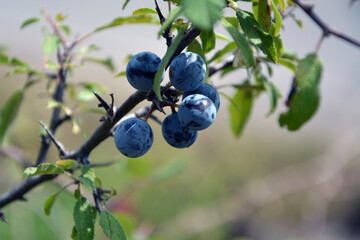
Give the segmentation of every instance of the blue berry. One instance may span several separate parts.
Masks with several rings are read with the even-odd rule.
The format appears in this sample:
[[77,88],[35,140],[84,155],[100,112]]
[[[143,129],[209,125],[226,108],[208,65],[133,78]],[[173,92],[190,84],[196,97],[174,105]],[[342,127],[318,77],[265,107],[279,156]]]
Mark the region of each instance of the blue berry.
[[220,102],[219,94],[218,93],[216,89],[211,85],[207,83],[203,83],[200,87],[193,91],[188,92],[184,92],[183,97],[181,98],[185,99],[187,96],[195,94],[201,94],[207,97],[215,104],[216,110],[217,111],[219,110]]
[[205,78],[206,74],[206,66],[204,61],[198,54],[191,52],[185,52],[175,57],[171,62],[169,70],[169,74],[170,80],[173,86],[177,89],[184,92],[188,91],[192,91],[198,88],[203,82]]
[[151,148],[153,141],[153,133],[151,128],[149,124],[141,119],[135,118],[129,118],[120,123],[115,132],[114,136],[115,144],[119,151],[126,156],[131,158],[135,158],[139,157],[143,155]]
[[179,107],[178,114],[179,120],[182,125],[189,129],[198,131],[205,129],[210,126],[215,119],[216,115],[216,108],[213,102],[207,97],[203,95],[199,94],[193,94],[195,95],[190,95],[185,98],[181,103]]
[[[155,75],[159,69],[161,63],[161,59],[155,54],[150,52],[142,52],[133,56],[128,63],[126,70],[126,75],[129,82],[133,87],[139,90],[144,91],[148,91],[153,89]],[[165,72],[164,70],[162,77],[163,80]]]
[[196,139],[198,134],[197,131],[192,131],[194,130],[186,129],[179,121],[177,112],[167,116],[164,120],[162,124],[162,132],[163,136],[167,143],[176,148],[185,148],[190,146],[194,143]]

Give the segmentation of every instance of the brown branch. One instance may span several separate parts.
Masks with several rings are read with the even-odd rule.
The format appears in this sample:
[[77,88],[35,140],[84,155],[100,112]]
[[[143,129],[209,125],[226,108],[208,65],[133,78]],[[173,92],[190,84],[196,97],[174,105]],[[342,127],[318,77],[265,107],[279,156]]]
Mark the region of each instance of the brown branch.
[[[166,39],[166,43],[168,47],[170,47],[172,43],[174,37],[171,31],[172,24],[170,24],[165,30],[162,36]],[[155,8],[158,14],[161,25],[166,21],[164,20],[166,20],[161,11],[158,5],[157,0],[155,0]]]
[[316,24],[320,27],[323,31],[324,36],[328,36],[333,35],[350,43],[358,47],[360,47],[360,42],[350,37],[331,28],[321,19],[319,17],[313,10],[313,6],[308,4],[303,3],[301,0],[293,0],[293,2],[297,4]]
[[62,43],[63,46],[66,50],[69,46],[68,45],[68,43],[65,37],[61,31],[59,27],[56,23],[52,18],[48,11],[45,9],[43,9],[43,13],[44,13],[46,19],[49,23]]
[[4,207],[6,205],[16,200],[23,200],[24,198],[24,194],[26,193],[38,185],[42,183],[53,179],[57,177],[59,175],[53,174],[49,174],[51,175],[42,175],[34,176],[24,181],[12,189],[5,193],[0,196],[0,209]]
[[147,92],[142,91],[138,91],[133,94],[129,96],[129,97],[121,106],[117,108],[114,118],[112,122],[106,121],[101,124],[95,131],[85,142],[80,148],[71,152],[63,157],[63,159],[73,159],[80,160],[84,157],[88,157],[92,150],[98,146],[99,144],[110,136],[111,136],[111,130],[114,125],[123,117],[132,110],[135,106],[146,98]]
[[39,121],[39,122],[45,130],[50,138],[56,146],[59,152],[60,156],[62,156],[66,155],[67,152],[62,144],[58,141],[56,139],[53,134],[46,126],[42,121]]
[[32,166],[32,165],[28,159],[26,158],[21,150],[13,146],[8,147],[4,148],[5,147],[0,146],[0,153],[2,153],[2,154],[12,158],[18,162],[24,167],[28,167]]

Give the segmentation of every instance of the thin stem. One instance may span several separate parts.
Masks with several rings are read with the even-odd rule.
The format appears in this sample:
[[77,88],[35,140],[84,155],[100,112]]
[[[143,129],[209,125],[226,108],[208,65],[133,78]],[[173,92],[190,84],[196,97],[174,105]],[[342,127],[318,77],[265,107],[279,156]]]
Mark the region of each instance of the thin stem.
[[54,174],[51,174],[47,175],[42,175],[34,176],[24,181],[17,186],[5,193],[0,196],[0,209],[4,207],[6,205],[12,202],[12,201],[19,200],[23,199],[24,194],[25,194],[32,189],[38,185],[42,183],[47,181],[52,180],[58,176],[58,175]]
[[315,51],[317,54],[320,50],[320,48],[323,42],[326,37],[325,33],[324,35],[323,33],[316,47]]
[[328,36],[333,35],[350,43],[358,47],[360,47],[360,42],[346,35],[335,30],[330,28],[313,10],[313,6],[304,3],[300,0],[293,0],[293,2],[297,4],[316,24],[323,30],[323,35]]
[[54,21],[49,13],[46,9],[43,9],[43,12],[47,21],[48,21],[51,26],[56,33],[65,49],[69,47],[68,44],[68,43],[65,37],[61,31],[59,27],[55,21]]
[[53,134],[46,126],[43,122],[39,121],[39,122],[45,130],[52,141],[53,141],[57,148],[60,154],[60,156],[62,156],[66,155],[66,151],[62,144],[58,141],[56,139]]

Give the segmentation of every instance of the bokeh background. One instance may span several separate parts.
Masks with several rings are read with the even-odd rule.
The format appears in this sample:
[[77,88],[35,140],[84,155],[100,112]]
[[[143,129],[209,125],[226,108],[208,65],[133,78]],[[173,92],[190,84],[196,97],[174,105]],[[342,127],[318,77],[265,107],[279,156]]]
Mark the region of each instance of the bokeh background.
[[[290,71],[280,66],[274,66],[274,73],[271,79],[280,89],[283,97],[275,113],[267,117],[270,105],[268,98],[264,93],[257,99],[245,130],[240,138],[235,138],[230,130],[228,110],[229,103],[225,98],[221,98],[221,108],[215,123],[208,129],[200,133],[196,142],[191,148],[181,150],[172,148],[162,139],[160,126],[155,121],[150,122],[155,134],[154,145],[147,155],[139,159],[126,159],[117,151],[111,139],[106,140],[90,155],[93,162],[117,161],[113,166],[96,169],[96,173],[102,180],[105,188],[115,187],[117,194],[109,203],[108,208],[114,212],[133,239],[187,239],[191,240],[234,239],[360,239],[360,69],[360,49],[333,37],[328,37],[323,43],[319,52],[324,68],[321,84],[321,105],[315,117],[296,132],[290,132],[278,125],[277,119],[280,113],[285,110],[285,100],[291,84],[292,76]],[[19,31],[20,24],[29,17],[38,16],[41,8],[45,8],[53,15],[59,12],[69,16],[65,20],[72,30],[72,38],[83,35],[119,16],[131,15],[134,10],[141,7],[155,7],[152,0],[133,0],[122,11],[123,0],[90,1],[0,0],[0,44],[6,47],[9,55],[18,57],[29,63],[32,67],[41,70],[43,65],[42,42],[42,24],[36,24]],[[0,223],[0,239],[37,239],[69,239],[73,224],[72,211],[75,201],[70,192],[63,192],[56,201],[50,216],[46,216],[42,210],[45,199],[70,180],[66,178],[59,178],[56,182],[43,184],[27,194],[28,202],[15,202],[3,209],[10,224]],[[94,53],[96,57],[113,57],[117,72],[125,70],[124,60],[128,54],[150,51],[162,56],[166,53],[165,39],[157,39],[158,25],[129,25],[110,29],[94,35],[80,45],[96,44],[102,49]],[[22,150],[27,159],[35,159],[39,146],[39,120],[48,122],[52,110],[46,109],[48,98],[45,93],[46,81],[26,91],[25,99],[17,119],[11,128],[7,146]],[[360,4],[357,0],[350,8],[350,1],[340,1],[314,0],[315,10],[330,26],[360,40]],[[294,12],[302,21],[304,29],[300,29],[292,19],[285,19],[282,34],[285,47],[298,53],[301,58],[314,50],[322,32],[300,9]],[[101,83],[108,88],[108,93],[114,92],[117,106],[134,91],[124,78],[113,78],[114,74],[101,66],[89,63],[83,68],[75,70],[69,81],[76,83],[89,81]],[[78,115],[82,120],[81,130],[83,134],[72,134],[72,124],[66,123],[55,135],[69,149],[76,149],[84,140],[84,135],[91,134],[98,125],[99,114],[82,113]],[[16,161],[0,153],[0,194],[20,183],[23,169]],[[12,93],[23,86],[26,77],[20,75],[4,77],[9,68],[0,65],[0,105],[2,106]],[[247,73],[241,70],[220,79],[216,74],[212,79],[216,86],[244,79]],[[48,159],[49,163],[58,160],[56,149],[52,146]],[[105,239],[98,226],[95,239]],[[167,13],[167,4],[159,1],[161,9]],[[240,2],[238,7],[248,9],[250,4]],[[96,106],[97,101],[89,101],[88,106]],[[232,89],[222,89],[228,94],[233,94]],[[218,31],[224,33],[222,26],[216,26]],[[218,46],[224,46],[224,42],[218,41]]]

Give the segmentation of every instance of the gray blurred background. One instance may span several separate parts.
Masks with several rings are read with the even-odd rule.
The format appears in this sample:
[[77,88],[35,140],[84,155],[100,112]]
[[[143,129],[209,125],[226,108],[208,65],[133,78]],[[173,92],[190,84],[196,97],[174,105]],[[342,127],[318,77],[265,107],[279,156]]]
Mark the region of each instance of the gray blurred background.
[[[129,201],[136,207],[137,227],[144,223],[158,239],[240,239],[244,237],[251,239],[352,239],[360,239],[360,214],[359,172],[360,168],[360,49],[332,36],[324,40],[319,52],[324,68],[321,83],[321,105],[315,116],[298,131],[291,132],[279,127],[277,120],[280,113],[286,109],[284,102],[291,85],[292,73],[281,66],[274,66],[274,74],[271,79],[280,89],[283,97],[275,113],[266,118],[270,105],[268,98],[264,93],[256,100],[251,116],[242,136],[238,139],[233,136],[229,127],[228,100],[221,98],[221,109],[215,122],[209,129],[200,133],[197,142],[189,149],[181,150],[170,148],[162,138],[160,128],[155,122],[151,123],[156,139],[152,148],[146,156],[150,170],[176,159],[186,162],[186,168],[179,175],[164,182],[146,187],[136,187]],[[67,1],[22,0],[10,1],[0,0],[0,44],[6,47],[9,55],[18,57],[29,63],[34,68],[41,70],[43,62],[42,45],[42,24],[38,23],[19,31],[20,24],[29,17],[38,16],[41,8],[45,8],[53,15],[60,12],[68,16],[65,22],[70,25],[73,33],[70,39],[81,36],[119,16],[131,15],[134,10],[141,7],[155,7],[152,0],[131,0],[125,11],[121,9],[124,1]],[[25,215],[38,210],[37,218],[58,239],[68,239],[73,224],[70,220],[72,204],[71,196],[65,196],[59,201],[67,211],[54,211],[53,216],[47,217],[42,213],[42,205],[46,198],[57,189],[52,184],[46,184],[44,188],[38,189],[29,195],[29,203],[15,203],[5,209],[9,219],[17,224],[4,225],[0,222],[0,239],[41,239],[41,231],[27,221]],[[149,50],[162,57],[166,51],[165,39],[157,39],[158,25],[127,25],[103,31],[87,39],[81,46],[95,44],[102,48],[92,56],[113,57],[117,72],[125,70],[124,60],[127,55]],[[39,145],[38,138],[39,129],[38,120],[48,122],[51,111],[46,108],[47,98],[43,97],[45,82],[26,92],[25,102],[10,132],[9,142],[23,149],[28,158],[34,159]],[[348,1],[335,1],[318,0],[309,2],[315,5],[315,12],[332,27],[360,41],[360,4],[357,0],[351,8]],[[303,22],[304,30],[299,29],[293,20],[286,19],[281,34],[285,48],[296,51],[301,58],[314,51],[322,32],[299,8],[294,14]],[[114,78],[112,73],[100,66],[88,63],[84,69],[77,69],[69,81],[77,82],[90,81],[103,83],[114,94],[117,106],[134,91],[124,78]],[[4,192],[21,181],[22,170],[8,158],[0,158],[0,192]],[[118,190],[119,198],[128,181],[138,182],[138,178],[126,178],[119,175],[123,169],[121,163],[112,169],[98,169],[97,173],[108,186],[113,186]],[[3,77],[8,68],[0,66],[0,106],[24,83],[25,77],[19,76]],[[91,154],[92,160],[98,162],[114,159],[126,161],[115,149],[111,140],[107,140]],[[71,124],[66,124],[56,135],[70,149],[76,149],[84,140],[83,136],[71,133]],[[216,74],[212,79],[216,86],[246,78],[245,71],[237,71],[221,79]],[[98,124],[99,115],[83,114],[83,131],[91,134]],[[57,160],[57,152],[52,148],[49,159],[50,163]],[[161,9],[167,14],[167,4],[159,0]],[[249,9],[249,4],[238,2],[240,8]],[[224,89],[229,95],[233,94],[232,89]],[[225,34],[220,24],[216,29]],[[97,103],[93,101],[88,104],[94,107]],[[226,10],[226,14],[231,15],[232,11]],[[219,46],[226,44],[220,40]]]

